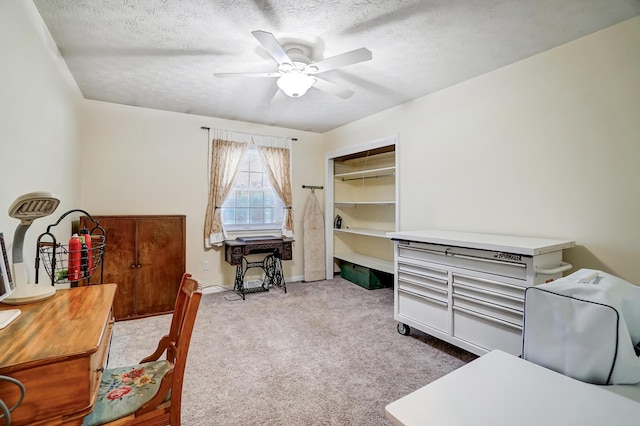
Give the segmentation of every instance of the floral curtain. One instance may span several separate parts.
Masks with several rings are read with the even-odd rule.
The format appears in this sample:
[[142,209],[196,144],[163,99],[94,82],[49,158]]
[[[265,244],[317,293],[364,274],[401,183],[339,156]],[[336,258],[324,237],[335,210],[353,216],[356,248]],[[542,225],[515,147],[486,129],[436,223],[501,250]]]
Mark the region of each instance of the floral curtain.
[[209,190],[209,195],[205,218],[205,226],[204,230],[205,238],[205,247],[210,247],[214,245],[219,245],[223,242],[225,238],[220,208],[232,188],[239,169],[240,162],[247,148],[247,143],[230,141],[222,139],[223,135],[216,135],[212,141],[211,169],[210,173]]
[[282,146],[266,145],[256,144],[271,184],[273,188],[281,199],[285,207],[284,218],[282,233],[285,237],[293,237],[293,223],[292,200],[290,152],[290,143],[286,140],[286,145]]

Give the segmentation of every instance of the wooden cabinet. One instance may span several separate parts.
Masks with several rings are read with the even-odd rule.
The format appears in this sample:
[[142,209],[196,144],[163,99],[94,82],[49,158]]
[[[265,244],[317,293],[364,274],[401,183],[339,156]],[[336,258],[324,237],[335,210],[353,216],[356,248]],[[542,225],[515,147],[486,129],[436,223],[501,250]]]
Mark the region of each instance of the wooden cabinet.
[[[326,210],[327,214],[326,223],[333,223],[333,229],[329,226],[327,236],[327,278],[332,277],[336,263],[347,262],[387,273],[393,273],[393,245],[386,232],[397,231],[396,137],[390,137],[355,146],[328,154],[328,170]],[[341,224],[337,226],[336,219],[339,215]]]
[[[115,319],[126,319],[172,312],[178,288],[182,275],[185,271],[186,217],[177,216],[93,216],[106,231],[103,278],[102,282],[116,282],[118,286],[113,308]],[[97,277],[91,282],[100,282],[100,271],[96,271]],[[81,226],[89,226],[82,222],[88,219],[84,216],[81,220]]]
[[573,266],[562,261],[563,250],[575,246],[574,241],[500,235],[479,234],[437,230],[421,230],[390,233],[395,242],[394,318],[399,321],[398,330],[401,334],[409,334],[412,327],[479,355],[497,349],[519,356],[521,351],[525,288],[558,278]]

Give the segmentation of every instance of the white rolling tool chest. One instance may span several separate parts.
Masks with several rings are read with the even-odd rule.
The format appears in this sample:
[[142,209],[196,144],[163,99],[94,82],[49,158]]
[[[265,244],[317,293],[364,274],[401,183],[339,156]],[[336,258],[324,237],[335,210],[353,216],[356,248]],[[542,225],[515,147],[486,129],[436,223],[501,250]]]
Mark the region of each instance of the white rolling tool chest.
[[395,241],[394,270],[395,274],[394,291],[394,317],[398,322],[398,332],[408,336],[412,327],[476,354],[482,355],[496,348],[517,356],[521,354],[524,298],[525,288],[561,277],[563,272],[571,269],[573,265],[562,262],[562,251],[575,245],[575,241],[435,230],[421,230],[387,233]]

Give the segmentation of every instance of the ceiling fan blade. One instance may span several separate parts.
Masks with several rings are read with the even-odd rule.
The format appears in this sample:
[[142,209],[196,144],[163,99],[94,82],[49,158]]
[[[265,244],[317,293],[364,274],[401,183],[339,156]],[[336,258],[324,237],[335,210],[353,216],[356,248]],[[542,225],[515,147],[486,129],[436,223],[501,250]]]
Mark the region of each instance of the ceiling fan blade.
[[311,64],[305,68],[305,72],[312,74],[328,71],[336,68],[370,60],[372,59],[372,54],[367,48],[362,48],[327,58]]
[[315,77],[316,81],[313,87],[341,98],[346,99],[352,96],[355,92],[349,89],[343,88],[333,83],[326,80]]
[[280,65],[284,63],[293,64],[293,62],[286,53],[276,38],[271,33],[263,31],[258,30],[251,32],[254,36],[267,51],[276,61]]
[[256,78],[273,77],[280,77],[282,74],[275,72],[269,72],[267,73],[216,73],[212,74],[216,77],[223,78],[248,77],[253,78],[258,77]]

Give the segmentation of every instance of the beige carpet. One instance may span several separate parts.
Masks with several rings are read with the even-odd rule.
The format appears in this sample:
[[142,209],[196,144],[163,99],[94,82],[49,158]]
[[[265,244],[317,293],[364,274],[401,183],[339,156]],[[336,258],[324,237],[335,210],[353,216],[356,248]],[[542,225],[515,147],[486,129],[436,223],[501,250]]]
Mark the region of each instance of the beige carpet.
[[[391,289],[367,290],[340,278],[327,281],[287,283],[288,294],[276,287],[267,293],[249,294],[243,302],[233,291],[203,295],[191,345],[185,378],[182,419],[185,426],[240,425],[390,425],[383,412],[386,405],[474,359],[474,355],[418,332],[406,337],[397,333],[393,313],[393,293]],[[157,339],[168,330],[170,315],[115,323],[109,367],[133,364],[153,350]]]

